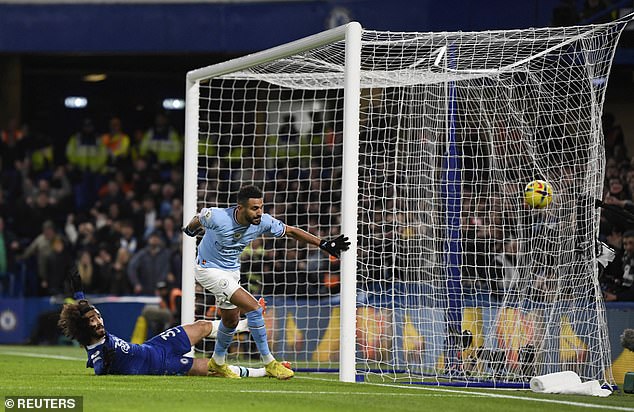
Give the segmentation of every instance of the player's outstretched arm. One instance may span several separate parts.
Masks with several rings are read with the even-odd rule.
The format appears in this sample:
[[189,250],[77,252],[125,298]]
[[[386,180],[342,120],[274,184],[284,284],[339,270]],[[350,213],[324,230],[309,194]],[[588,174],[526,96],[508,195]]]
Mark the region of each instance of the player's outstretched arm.
[[71,290],[73,294],[73,299],[78,300],[86,299],[85,298],[82,282],[80,275],[76,266],[73,266],[71,270],[67,273],[67,277]]
[[194,216],[186,226],[182,228],[183,233],[191,237],[195,237],[203,233],[204,229],[200,221],[198,216]]
[[341,235],[332,240],[323,240],[299,228],[287,225],[286,230],[286,235],[295,239],[301,241],[317,246],[331,255],[335,257],[339,258],[342,251],[348,250],[350,245],[349,239],[343,235]]
[[327,252],[331,255],[335,257],[339,258],[342,251],[345,251],[349,249],[350,243],[349,238],[343,235],[339,235],[338,237],[332,240],[322,240],[319,246],[321,249]]

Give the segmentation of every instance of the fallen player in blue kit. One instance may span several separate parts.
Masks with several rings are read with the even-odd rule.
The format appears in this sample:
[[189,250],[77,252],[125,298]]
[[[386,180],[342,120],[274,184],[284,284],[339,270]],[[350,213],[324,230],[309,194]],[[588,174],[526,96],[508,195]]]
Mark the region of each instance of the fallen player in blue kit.
[[[92,367],[97,375],[115,374],[126,375],[184,375],[215,376],[210,368],[208,359],[187,356],[193,346],[200,342],[203,338],[214,335],[215,329],[212,321],[204,320],[171,328],[141,344],[130,343],[106,331],[100,312],[84,298],[83,292],[76,292],[74,297],[78,299],[77,303],[65,304],[60,314],[59,327],[66,336],[79,342],[86,349],[88,358],[87,367]],[[270,376],[264,368],[248,368],[230,365],[233,372],[240,377],[259,377]],[[71,277],[71,285],[78,282]],[[290,365],[284,361],[284,366],[290,369]]]

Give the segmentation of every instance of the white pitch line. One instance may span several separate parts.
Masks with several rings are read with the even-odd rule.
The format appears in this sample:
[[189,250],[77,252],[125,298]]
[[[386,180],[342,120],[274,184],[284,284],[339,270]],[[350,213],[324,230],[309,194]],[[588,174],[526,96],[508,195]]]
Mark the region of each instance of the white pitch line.
[[[422,390],[460,394],[480,395],[486,397],[512,399],[549,403],[588,408],[601,409],[606,409],[620,411],[625,411],[634,412],[634,408],[623,407],[610,405],[605,405],[577,402],[535,398],[523,396],[516,396],[500,394],[496,394],[485,392],[462,391],[437,387],[417,386],[409,386],[373,383],[365,383],[363,384],[375,386],[418,390]],[[327,381],[332,381],[334,380],[309,377],[296,377],[300,379],[309,379]]]
[[[399,397],[416,397],[420,398],[441,397],[446,397],[446,395],[429,393],[400,393],[378,392],[350,392],[328,391],[305,391],[283,390],[238,390],[239,393],[251,394],[302,395],[300,396],[313,395],[317,396],[332,395],[344,395],[379,396],[384,397],[388,396]],[[187,393],[195,392],[206,393],[223,392],[226,390],[215,390],[212,388],[167,388],[164,387],[152,389],[158,392]],[[139,392],[139,388],[127,387],[102,386],[100,387],[91,387],[91,390],[96,390],[111,391],[114,389],[118,391]],[[482,397],[480,394],[464,394],[453,397],[467,398]],[[12,390],[29,390],[34,388],[29,386],[11,387]],[[46,387],[50,390],[67,390],[70,388],[63,386],[56,387]]]
[[0,350],[0,355],[8,355],[28,357],[37,358],[53,359],[62,360],[74,360],[72,361],[86,360],[86,358],[71,357],[62,355],[57,355],[37,353],[28,352],[10,351],[4,351]]
[[[304,391],[282,390],[239,390],[240,393],[259,393],[264,394],[269,393],[291,395],[297,394],[298,395],[352,395],[375,396],[395,396],[399,397],[403,396],[420,397],[446,397],[445,395],[435,394],[405,393],[374,392],[351,392],[329,391]],[[482,394],[463,394],[457,397],[471,398],[476,397],[482,397]]]

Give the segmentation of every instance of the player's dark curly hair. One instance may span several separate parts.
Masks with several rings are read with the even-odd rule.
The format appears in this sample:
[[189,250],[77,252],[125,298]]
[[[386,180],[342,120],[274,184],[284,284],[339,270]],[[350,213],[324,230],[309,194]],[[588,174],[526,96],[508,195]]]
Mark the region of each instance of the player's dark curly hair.
[[237,195],[237,200],[238,204],[243,205],[247,203],[250,198],[259,199],[263,198],[263,193],[261,189],[253,185],[249,185],[241,188]]
[[77,303],[73,304],[65,304],[62,309],[58,323],[58,326],[62,331],[64,335],[71,339],[77,340],[81,345],[85,346],[89,345],[92,338],[92,332],[87,319],[82,316],[93,308],[86,300],[81,300]]

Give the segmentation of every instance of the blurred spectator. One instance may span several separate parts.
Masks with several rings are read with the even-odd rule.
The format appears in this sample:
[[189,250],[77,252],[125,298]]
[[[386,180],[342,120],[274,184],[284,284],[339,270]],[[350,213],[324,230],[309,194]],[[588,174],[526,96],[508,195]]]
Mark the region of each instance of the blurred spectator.
[[15,163],[24,159],[26,149],[24,144],[26,135],[19,125],[17,118],[13,118],[8,121],[7,126],[0,133],[0,169],[4,172],[11,170],[15,170]]
[[34,198],[30,197],[26,197],[23,205],[17,209],[16,226],[19,235],[33,239],[39,233],[43,223],[46,221],[54,222],[57,217],[57,210],[52,201],[47,191],[41,191],[36,194]]
[[627,192],[621,180],[617,177],[609,178],[608,185],[608,194],[605,196],[610,198],[615,199],[622,201],[628,201],[631,197]]
[[157,286],[157,290],[160,298],[161,298],[160,306],[168,310],[172,317],[173,326],[180,324],[181,314],[181,308],[182,292],[179,286],[171,282],[160,282]]
[[21,260],[25,260],[33,256],[36,257],[38,284],[45,280],[47,267],[47,260],[53,251],[53,243],[56,234],[55,230],[55,226],[53,222],[47,219],[42,225],[42,233],[36,237],[18,258]]
[[66,146],[66,155],[76,183],[74,190],[76,207],[78,211],[86,210],[95,203],[98,188],[101,187],[103,179],[102,175],[106,170],[106,166],[108,159],[108,151],[102,140],[97,136],[93,123],[91,119],[85,119],[82,124],[81,130],[70,137]]
[[177,245],[177,249],[171,250],[170,263],[171,272],[168,276],[168,282],[176,286],[180,286],[182,283],[182,242]]
[[[179,198],[175,198],[172,200],[171,215],[178,226],[179,225],[183,222],[183,204],[181,199]],[[1,207],[1,203],[0,201],[0,205]]]
[[[610,193],[606,193],[604,200],[604,204],[602,208],[601,220],[603,225],[602,232],[603,236],[609,236],[614,232],[621,232],[634,229],[634,205],[632,201],[626,198],[616,197]],[[615,246],[620,247],[620,245],[612,245]]]
[[72,188],[64,166],[57,166],[54,171],[49,186],[49,193],[52,199],[53,204],[57,205],[59,209],[68,210],[73,206],[68,200],[72,194]]
[[37,184],[35,187],[30,179],[24,177],[23,186],[23,193],[26,198],[28,204],[32,204],[36,202],[37,197],[41,193],[47,194],[48,198],[47,204],[55,207],[59,209],[67,210],[71,206],[66,202],[71,193],[71,185],[66,175],[64,167],[60,166],[55,169],[54,175],[50,179],[41,178],[37,180]]
[[153,182],[158,182],[160,179],[158,174],[155,169],[150,166],[146,158],[141,157],[134,160],[131,179],[134,195],[141,198],[148,193],[149,189]]
[[617,255],[621,259],[616,259],[611,263],[607,267],[602,280],[604,288],[604,299],[607,301],[634,301],[634,231],[627,231],[623,236],[623,251]]
[[91,257],[96,253],[98,245],[97,239],[95,235],[95,227],[93,223],[89,220],[83,220],[78,224],[77,231],[77,236],[76,241],[74,245],[76,250],[87,251]]
[[177,196],[182,196],[183,190],[183,183],[184,185],[183,176],[183,169],[179,166],[171,168],[170,175],[168,181],[173,187],[174,193]]
[[126,199],[123,193],[122,193],[120,185],[113,179],[110,179],[98,192],[99,199],[95,205],[98,210],[102,212],[107,213],[112,205],[115,204],[120,208],[118,210],[125,209]]
[[110,284],[113,278],[113,261],[111,252],[108,244],[104,243],[100,243],[93,261],[94,263],[94,273],[92,283],[92,292],[94,293],[103,294],[110,293]]
[[125,249],[128,253],[130,255],[134,254],[137,250],[138,246],[138,241],[134,234],[134,227],[131,221],[127,220],[121,221],[120,230],[120,237],[118,247]]
[[162,235],[164,243],[170,251],[174,251],[179,249],[182,238],[182,233],[179,226],[177,226],[174,220],[171,216],[166,216],[162,221],[162,227],[160,231]]
[[0,215],[0,297],[7,293],[10,274],[15,272],[15,263],[16,255],[20,249],[20,245],[15,235],[10,231],[5,228],[4,218]]
[[77,265],[77,269],[81,279],[84,291],[88,293],[92,293],[93,289],[94,267],[93,262],[92,255],[89,250],[84,249],[79,252],[78,256]]
[[168,168],[182,161],[183,147],[182,138],[174,128],[170,125],[168,116],[164,113],[158,113],[155,117],[154,125],[144,134],[139,149],[140,156],[152,156],[162,168]]
[[156,230],[157,226],[158,213],[156,209],[156,203],[154,197],[147,193],[143,198],[141,205],[141,207],[134,212],[134,221],[135,233],[141,235],[145,239]]
[[8,202],[5,193],[1,185],[0,187],[0,217],[4,218],[6,223],[10,228],[12,225],[12,223],[15,216],[14,207],[13,208],[14,202]]
[[611,113],[607,112],[602,115],[602,127],[604,139],[604,147],[607,158],[615,158],[616,154],[620,154],[622,158],[617,160],[623,160],[627,154],[624,141],[624,134],[621,126],[617,124],[615,116]]
[[146,305],[143,310],[142,315],[146,320],[148,324],[148,328],[153,334],[157,334],[173,326],[180,324],[180,316],[181,298],[182,294],[181,290],[170,283],[165,281],[159,281],[156,286],[156,295],[160,297],[159,305]]
[[122,211],[122,207],[124,207],[116,203],[111,203],[106,212],[104,216],[107,222],[115,222],[121,220],[124,215]]
[[52,139],[48,135],[41,133],[30,133],[27,140],[27,149],[26,156],[21,166],[26,169],[29,169],[32,174],[39,177],[50,177],[50,172],[54,168],[55,162],[60,160],[55,158],[55,150]]
[[114,175],[114,179],[118,186],[125,199],[128,200],[134,195],[134,188],[133,184],[130,180],[130,171],[126,172],[122,170],[117,170]]
[[156,284],[160,281],[165,281],[170,270],[170,253],[163,245],[162,239],[156,231],[149,235],[147,246],[136,253],[131,259],[128,266],[128,275],[133,288],[134,293],[138,295],[154,295]]
[[73,264],[73,259],[65,240],[62,236],[56,235],[52,242],[52,253],[46,257],[46,268],[45,272],[41,278],[41,293],[44,295],[60,295],[66,293],[64,281]]
[[159,204],[159,216],[162,218],[171,214],[172,210],[172,203],[174,198],[176,194],[174,185],[168,182],[162,185],[161,190],[161,198]]
[[118,117],[112,117],[109,122],[109,131],[102,135],[102,141],[108,152],[108,165],[115,168],[125,166],[128,160],[130,152],[130,136],[124,132],[123,133],[121,121]]
[[112,275],[110,281],[110,287],[108,293],[115,295],[128,295],[132,293],[132,288],[127,273],[128,265],[130,258],[130,253],[124,248],[119,248],[117,252],[115,260],[112,266]]
[[91,119],[84,119],[81,130],[70,137],[66,147],[66,154],[68,162],[74,169],[84,172],[103,173],[108,159],[108,152],[106,147],[96,134],[94,125]]
[[101,247],[106,247],[110,255],[114,257],[119,246],[119,242],[121,235],[121,226],[122,222],[119,220],[111,219],[109,215],[102,214],[98,214],[98,218],[96,224],[98,228],[95,233],[95,241],[98,245],[97,250]]

